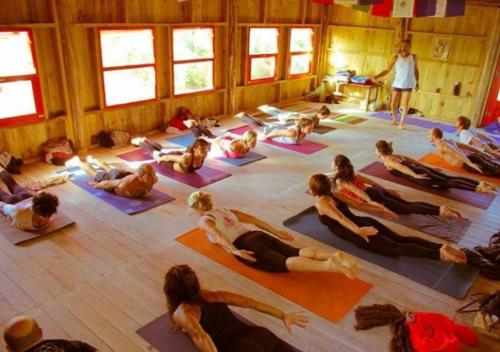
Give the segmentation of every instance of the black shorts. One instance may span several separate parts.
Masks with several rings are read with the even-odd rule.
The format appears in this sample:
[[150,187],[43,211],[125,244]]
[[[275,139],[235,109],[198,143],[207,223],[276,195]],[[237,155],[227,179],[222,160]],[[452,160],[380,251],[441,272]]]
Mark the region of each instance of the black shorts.
[[239,236],[233,244],[236,248],[242,250],[252,251],[257,261],[254,262],[248,261],[240,257],[235,257],[240,261],[249,266],[268,272],[278,272],[283,273],[288,272],[286,264],[286,260],[291,257],[298,257],[300,249],[293,247],[270,235],[261,231],[251,231]]
[[392,91],[399,92],[410,92],[414,89],[412,88],[402,88],[392,87]]
[[108,172],[104,171],[98,171],[94,179],[94,181],[98,183],[104,181],[114,180],[121,179],[127,176],[132,174],[132,172],[124,170],[116,169],[112,169]]

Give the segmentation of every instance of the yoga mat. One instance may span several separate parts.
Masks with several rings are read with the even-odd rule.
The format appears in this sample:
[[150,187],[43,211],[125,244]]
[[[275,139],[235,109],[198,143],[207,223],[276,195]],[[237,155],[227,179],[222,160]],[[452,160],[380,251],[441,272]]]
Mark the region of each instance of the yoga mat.
[[449,170],[462,175],[468,178],[477,180],[481,180],[495,185],[500,186],[500,178],[496,177],[482,175],[474,173],[467,171],[460,167],[454,166],[441,159],[438,154],[432,153],[428,153],[418,160],[423,163],[431,165],[441,169]]
[[11,220],[6,218],[0,221],[0,231],[12,244],[17,245],[24,242],[45,236],[59,230],[75,224],[75,222],[66,216],[63,211],[59,210],[48,227],[38,231],[26,231],[20,230],[16,228],[11,225]]
[[336,122],[342,122],[354,125],[357,124],[364,122],[366,119],[360,117],[349,115],[345,115],[335,119]]
[[180,243],[249,279],[314,313],[334,323],[340,321],[358,302],[368,291],[373,285],[357,279],[353,280],[346,278],[343,274],[333,273],[268,273],[247,266],[240,262],[219,246],[210,243],[202,230],[195,229],[175,239]]
[[[157,172],[167,177],[196,188],[200,188],[210,184],[214,183],[230,176],[231,174],[211,168],[205,165],[198,170],[192,173],[180,173],[175,171],[168,167],[160,165],[154,162],[152,165],[154,166]],[[137,149],[117,156],[128,161],[151,161],[151,157],[148,153],[141,149]]]
[[[328,147],[329,146],[319,143],[318,143],[305,139],[300,142],[300,144],[286,144],[275,142],[271,140],[267,140],[259,141],[265,143],[304,154],[312,154]],[[241,127],[229,130],[229,132],[237,134],[242,134],[251,128],[245,125]]]
[[[150,344],[151,347],[154,348],[160,352],[195,352],[199,351],[189,336],[180,329],[174,330],[172,322],[170,318],[166,313],[137,330],[137,334]],[[233,311],[233,314],[240,320],[249,325],[254,326],[251,322],[247,320]],[[301,352],[298,348],[293,348],[297,352]]]
[[[456,133],[455,127],[451,125],[433,121],[413,117],[409,114],[405,119],[405,124],[416,126],[423,128],[429,129],[434,128],[440,128],[443,132],[452,133]],[[370,115],[370,117],[373,117],[390,121],[392,120],[391,113],[389,112],[380,111]],[[398,113],[398,117],[400,116]]]
[[319,125],[314,128],[313,133],[321,134],[325,134],[336,130],[336,128],[324,125]]
[[101,189],[96,189],[89,185],[88,181],[93,181],[90,176],[78,167],[71,168],[61,171],[58,173],[67,172],[71,173],[70,181],[82,189],[128,215],[132,215],[140,213],[169,202],[176,199],[153,188],[151,192],[148,196],[139,199],[123,197],[114,194]]
[[464,298],[477,277],[479,270],[467,265],[461,265],[437,261],[425,258],[399,257],[390,257],[384,256],[356,247],[355,245],[336,236],[324,225],[320,222],[315,208],[311,207],[285,221],[283,225],[295,231],[311,237],[333,247],[375,264],[421,284],[456,298],[460,299]]
[[188,134],[179,135],[172,137],[166,139],[167,141],[180,145],[184,147],[188,147],[189,146],[195,141],[195,137],[192,133],[188,133]]
[[444,191],[439,190],[417,184],[410,181],[393,175],[389,173],[381,162],[373,162],[359,171],[363,173],[389,181],[428,193],[438,195],[442,197],[460,202],[482,209],[488,209],[488,208],[496,197],[491,195],[458,189],[451,189]]

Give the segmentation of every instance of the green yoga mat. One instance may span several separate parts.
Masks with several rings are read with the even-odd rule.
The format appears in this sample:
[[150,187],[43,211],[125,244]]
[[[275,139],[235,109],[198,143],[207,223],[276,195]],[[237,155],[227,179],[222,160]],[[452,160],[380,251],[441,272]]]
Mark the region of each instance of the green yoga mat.
[[358,124],[363,122],[367,120],[367,119],[356,116],[349,115],[345,115],[335,119],[336,122],[342,122],[350,124]]

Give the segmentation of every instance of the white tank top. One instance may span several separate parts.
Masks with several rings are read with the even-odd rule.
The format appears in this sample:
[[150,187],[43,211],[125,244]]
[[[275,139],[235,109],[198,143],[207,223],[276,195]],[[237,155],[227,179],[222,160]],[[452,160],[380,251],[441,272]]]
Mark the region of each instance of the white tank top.
[[393,88],[408,89],[413,89],[415,86],[415,77],[414,72],[415,63],[413,55],[411,53],[407,58],[403,58],[399,53],[397,59],[395,66],[395,75],[393,83]]
[[[217,228],[227,239],[232,244],[237,238],[250,231],[239,220],[236,215],[232,213],[229,209],[225,208],[217,208],[213,210],[208,212],[204,215],[214,220]],[[217,240],[208,234],[207,235],[208,239],[214,244]]]
[[[297,143],[304,138],[302,138],[299,140],[297,140],[297,137],[287,136],[278,136],[280,137],[276,137],[270,138],[275,142],[276,142],[284,144],[299,144]],[[297,133],[300,133],[296,127]]]

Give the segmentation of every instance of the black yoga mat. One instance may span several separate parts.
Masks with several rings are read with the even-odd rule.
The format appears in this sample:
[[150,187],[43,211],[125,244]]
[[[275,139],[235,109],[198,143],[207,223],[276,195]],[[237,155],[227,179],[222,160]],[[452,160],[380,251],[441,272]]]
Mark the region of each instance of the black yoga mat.
[[[198,350],[195,346],[190,337],[179,329],[173,330],[172,322],[168,315],[163,315],[137,330],[137,334],[145,340],[154,348],[160,352],[197,352]],[[233,312],[238,318],[249,325],[253,325],[252,323]],[[295,352],[301,352],[301,350],[294,348]]]
[[328,228],[320,222],[315,208],[311,207],[285,221],[284,225],[293,230],[308,236],[343,251],[399,274],[421,284],[456,298],[461,299],[465,297],[467,292],[474,282],[478,274],[478,270],[468,265],[455,264],[437,261],[424,258],[400,257],[389,257],[364,250],[332,234]]

